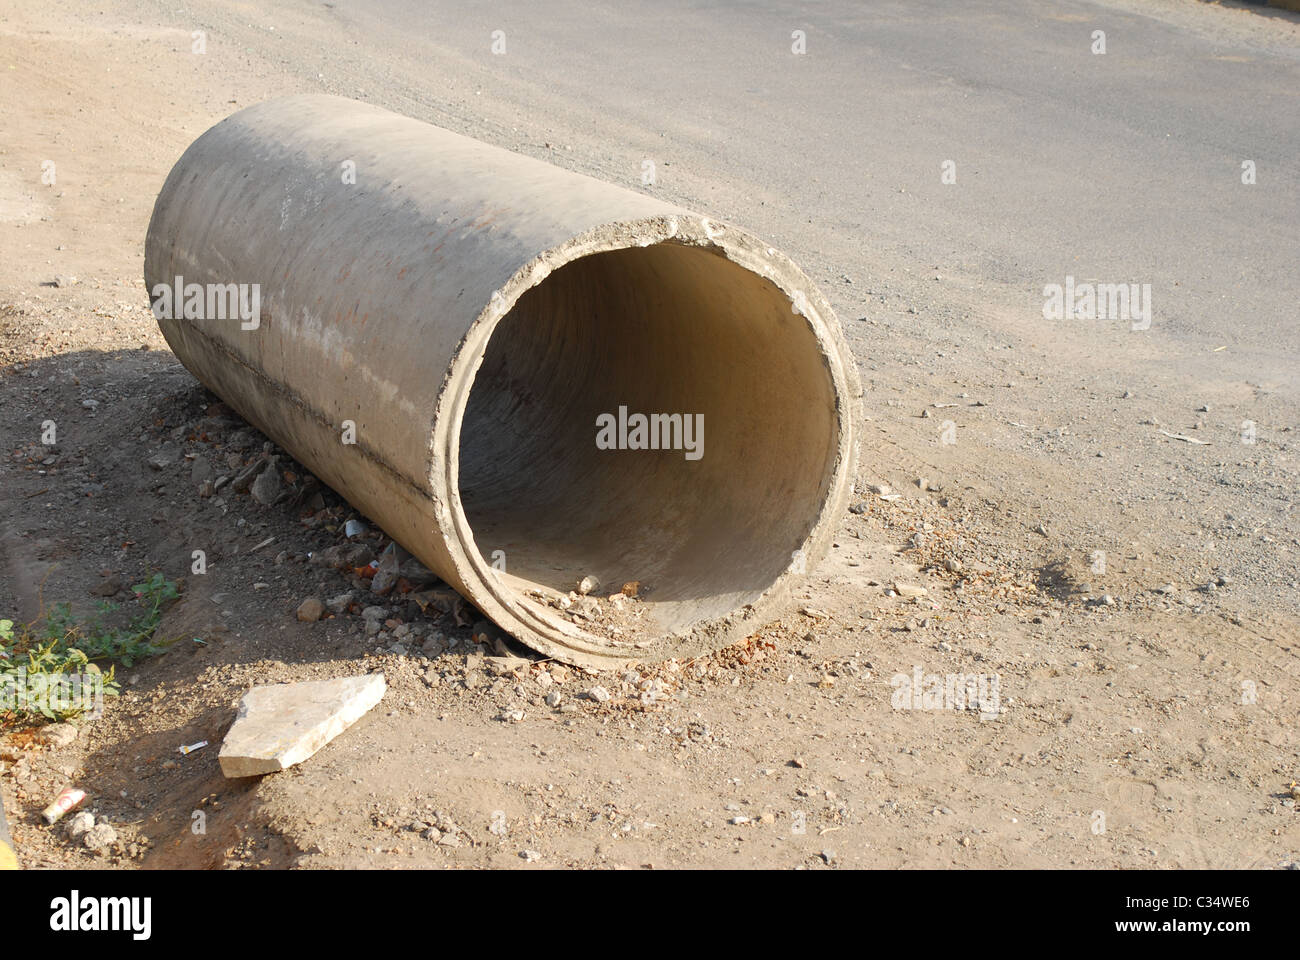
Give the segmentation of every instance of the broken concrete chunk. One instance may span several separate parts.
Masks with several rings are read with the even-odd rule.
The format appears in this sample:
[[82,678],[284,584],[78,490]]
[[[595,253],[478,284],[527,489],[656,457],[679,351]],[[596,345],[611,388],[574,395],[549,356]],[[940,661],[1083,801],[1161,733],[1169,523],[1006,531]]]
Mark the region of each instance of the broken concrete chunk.
[[326,600],[325,605],[332,612],[339,615],[345,613],[350,606],[354,598],[354,593],[350,591]]
[[100,853],[105,852],[117,841],[118,836],[114,828],[107,823],[99,822],[90,827],[81,837],[84,846],[93,852]]
[[892,585],[896,594],[905,598],[921,598],[927,596],[927,590],[922,586],[910,583],[899,581],[895,581]]
[[381,700],[387,688],[383,673],[337,679],[255,687],[243,697],[235,720],[222,745],[218,758],[224,775],[228,778],[250,777],[280,771],[306,760],[358,720]]
[[530,665],[531,661],[523,658],[504,656],[485,657],[484,664],[489,673],[498,677],[513,674],[520,669]]
[[267,462],[265,457],[260,457],[251,464],[239,472],[231,482],[232,489],[239,493],[247,493],[256,477],[261,473]]

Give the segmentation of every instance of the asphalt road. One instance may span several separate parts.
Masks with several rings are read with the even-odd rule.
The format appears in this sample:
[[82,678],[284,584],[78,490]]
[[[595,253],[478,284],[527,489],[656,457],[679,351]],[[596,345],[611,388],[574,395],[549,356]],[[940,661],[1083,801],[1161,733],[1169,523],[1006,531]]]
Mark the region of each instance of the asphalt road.
[[[1193,350],[1226,344],[1257,373],[1262,363],[1284,381],[1300,359],[1300,275],[1293,266],[1300,233],[1300,58],[1294,15],[1206,7],[1193,1],[1144,5],[1150,16],[1121,5],[1059,1],[707,3],[504,2],[490,6],[399,0],[337,0],[329,7],[340,33],[322,50],[281,34],[294,51],[287,62],[309,73],[314,62],[323,84],[492,139],[491,120],[506,146],[533,147],[573,145],[599,158],[597,174],[639,187],[645,159],[655,163],[656,191],[777,239],[832,277],[928,270],[978,277],[1032,324],[1041,322],[1042,286],[1066,280],[1152,284],[1154,338],[1169,338]],[[1244,160],[1255,162],[1256,184],[1242,184]],[[795,30],[805,32],[806,54],[793,53]],[[957,182],[941,183],[944,161],[951,160]],[[1094,53],[1094,30],[1105,31],[1105,54]],[[497,30],[504,33],[504,54],[491,52]]]

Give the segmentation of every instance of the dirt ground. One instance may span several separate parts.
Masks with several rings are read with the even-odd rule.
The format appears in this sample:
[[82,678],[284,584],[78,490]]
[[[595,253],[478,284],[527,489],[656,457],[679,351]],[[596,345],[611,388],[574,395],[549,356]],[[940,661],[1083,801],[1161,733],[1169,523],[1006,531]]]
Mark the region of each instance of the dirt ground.
[[[55,5],[0,1],[0,246],[0,617],[29,620],[58,599],[88,610],[114,580],[125,587],[157,569],[184,583],[158,634],[173,642],[166,653],[121,671],[125,692],[66,746],[41,746],[21,732],[0,739],[0,793],[26,867],[812,867],[1296,867],[1300,832],[1289,784],[1299,778],[1300,610],[1294,377],[1253,376],[1212,349],[1180,356],[1102,326],[1050,331],[1021,321],[1033,298],[956,268],[876,276],[870,257],[849,267],[790,249],[833,299],[858,358],[866,392],[857,498],[830,553],[780,620],[714,657],[595,675],[534,660],[505,670],[470,639],[475,615],[366,596],[365,582],[317,560],[342,543],[348,506],[288,462],[290,497],[270,507],[228,488],[200,498],[198,478],[233,473],[262,452],[264,440],[203,389],[170,354],[149,311],[142,278],[142,244],[154,196],[179,153],[217,118],[272,95],[322,89],[317,79],[250,44],[224,57],[194,57],[186,22],[144,4]],[[381,705],[304,765],[257,781],[224,780],[215,757],[240,695],[252,685],[379,671],[390,685]],[[95,855],[39,821],[39,810],[70,782],[120,835],[111,851]],[[996,697],[935,708],[899,709],[899,678],[914,674],[996,677]],[[298,604],[347,593],[389,609],[384,631],[371,637],[355,611],[299,623]],[[281,31],[328,31],[328,6],[295,6],[278,20]],[[601,175],[600,145],[576,138],[565,165]],[[541,151],[505,121],[486,123],[499,145]],[[448,125],[474,133],[466,113],[448,109]],[[192,550],[207,552],[207,574],[190,574]],[[377,533],[355,552],[362,561],[386,543]],[[45,420],[60,428],[55,447],[40,443]],[[1259,424],[1254,444],[1239,440],[1244,420]],[[56,182],[41,183],[44,159],[55,158]],[[176,747],[203,740],[213,745],[182,757]]]

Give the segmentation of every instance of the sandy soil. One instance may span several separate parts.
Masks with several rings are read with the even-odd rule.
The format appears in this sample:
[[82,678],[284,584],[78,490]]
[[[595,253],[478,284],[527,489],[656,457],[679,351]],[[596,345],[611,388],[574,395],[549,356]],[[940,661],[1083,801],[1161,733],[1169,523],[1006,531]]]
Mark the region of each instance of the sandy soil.
[[[1033,330],[1019,322],[1017,294],[958,269],[898,276],[828,260],[807,262],[841,312],[867,385],[857,512],[844,516],[835,547],[782,617],[739,646],[705,659],[596,675],[535,661],[498,665],[472,639],[474,615],[364,598],[365,583],[305,556],[340,544],[348,507],[329,491],[268,507],[229,490],[201,499],[196,463],[226,474],[261,453],[264,439],[230,415],[170,355],[149,312],[141,274],[143,236],[157,187],[185,145],[223,115],[276,93],[336,88],[250,39],[219,56],[192,55],[189,24],[151,5],[107,2],[83,18],[75,5],[38,5],[0,1],[0,72],[5,84],[0,162],[0,548],[0,617],[31,619],[56,599],[89,610],[106,579],[129,584],[154,569],[184,581],[159,635],[177,640],[165,654],[123,671],[126,692],[68,746],[41,746],[21,732],[0,740],[0,788],[18,851],[28,867],[685,866],[848,867],[1280,867],[1300,862],[1300,829],[1288,785],[1300,776],[1296,715],[1300,660],[1294,420],[1296,383],[1227,373],[1211,351],[1172,365],[1157,347],[1114,349],[1121,332]],[[379,708],[302,767],[258,781],[223,780],[215,750],[250,684],[336,676],[383,670],[391,689]],[[121,838],[109,853],[94,855],[39,822],[38,811],[68,782],[80,785]],[[897,676],[996,677],[997,709],[899,709]],[[441,121],[509,147],[548,154],[484,97],[472,113],[448,93]],[[355,611],[308,624],[294,618],[300,601],[348,592],[390,608],[390,626],[372,638]],[[330,6],[291,5],[275,22],[285,35],[329,37]],[[217,3],[213,51],[258,16]],[[575,136],[564,165],[601,175],[601,144]],[[444,652],[394,633],[412,629],[456,641]],[[403,98],[376,79],[368,96],[401,110]],[[1235,439],[1244,419],[1267,425],[1249,447]],[[189,575],[194,548],[208,552],[208,574]],[[56,448],[40,445],[41,423],[60,424]],[[956,421],[958,443],[939,442],[942,421]],[[896,582],[924,587],[925,596],[894,596]],[[214,746],[182,757],[176,747],[206,739]],[[1161,430],[1210,439],[1201,446],[1166,437]],[[42,161],[53,158],[56,183],[42,184]],[[163,449],[172,461],[158,470],[146,462]],[[306,472],[283,462],[301,490]]]

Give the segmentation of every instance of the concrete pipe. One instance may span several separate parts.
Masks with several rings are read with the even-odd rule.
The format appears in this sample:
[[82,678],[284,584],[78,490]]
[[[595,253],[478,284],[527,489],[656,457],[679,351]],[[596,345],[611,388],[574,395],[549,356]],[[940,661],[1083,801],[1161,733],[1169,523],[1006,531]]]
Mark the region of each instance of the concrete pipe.
[[[653,199],[357,102],[314,94],[278,99],[240,111],[196,139],[172,170],[156,202],[146,242],[145,276],[166,341],[193,374],[515,638],[560,662],[591,666],[699,655],[741,639],[772,618],[809,563],[824,552],[851,490],[856,456],[852,420],[860,387],[833,310],[806,275],[782,254],[738,230]],[[585,577],[601,584],[588,596],[569,595]]]

